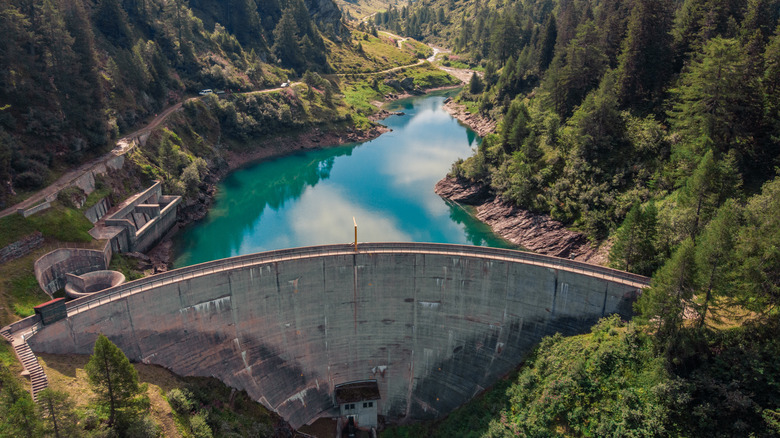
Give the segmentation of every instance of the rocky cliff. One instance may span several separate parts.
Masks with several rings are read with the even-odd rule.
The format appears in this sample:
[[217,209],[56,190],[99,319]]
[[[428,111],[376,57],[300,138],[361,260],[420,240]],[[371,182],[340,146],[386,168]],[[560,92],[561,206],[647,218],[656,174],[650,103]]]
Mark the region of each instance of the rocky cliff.
[[606,248],[593,246],[583,234],[569,230],[560,222],[547,215],[534,213],[517,207],[493,194],[487,186],[481,183],[473,183],[467,180],[447,177],[436,183],[434,191],[445,199],[462,204],[475,206],[476,210],[476,217],[490,226],[496,234],[513,243],[535,252],[597,264],[606,264]]

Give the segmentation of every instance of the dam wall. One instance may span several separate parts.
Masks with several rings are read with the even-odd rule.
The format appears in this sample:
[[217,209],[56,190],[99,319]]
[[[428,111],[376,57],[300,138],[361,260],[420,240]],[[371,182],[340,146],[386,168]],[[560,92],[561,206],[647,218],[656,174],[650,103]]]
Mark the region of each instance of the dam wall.
[[392,421],[431,419],[448,413],[515,368],[544,336],[560,332],[567,335],[586,332],[600,317],[617,312],[627,319],[638,291],[648,283],[648,278],[578,262],[524,252],[456,245],[408,244],[361,244],[357,253],[348,244],[292,249],[230,258],[184,268],[131,282],[68,303],[68,318],[40,328],[28,341],[34,352],[91,354],[97,334],[104,333],[133,360],[161,365],[181,375],[214,376],[230,386],[247,391],[250,396],[281,415],[296,428],[321,416],[337,415],[333,395],[336,384],[376,378],[379,388],[378,412]]

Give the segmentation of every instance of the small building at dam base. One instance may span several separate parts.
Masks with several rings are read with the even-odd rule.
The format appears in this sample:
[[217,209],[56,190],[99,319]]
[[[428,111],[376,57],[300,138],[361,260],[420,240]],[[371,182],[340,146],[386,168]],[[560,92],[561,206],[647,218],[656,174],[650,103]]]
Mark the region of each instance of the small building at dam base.
[[[175,270],[122,284],[67,303],[67,317],[43,326],[33,319],[7,327],[8,332],[25,329],[36,333],[26,340],[34,352],[90,354],[97,336],[102,333],[121,348],[132,361],[161,365],[183,376],[213,376],[249,395],[281,416],[296,428],[325,416],[346,415],[363,428],[381,414],[390,422],[432,419],[447,414],[514,369],[544,337],[559,332],[565,335],[584,333],[601,317],[616,313],[628,319],[637,294],[650,282],[645,277],[579,262],[525,252],[458,245],[407,243],[377,243],[358,245],[329,245],[267,252],[219,260]],[[350,383],[372,386],[351,399]]]

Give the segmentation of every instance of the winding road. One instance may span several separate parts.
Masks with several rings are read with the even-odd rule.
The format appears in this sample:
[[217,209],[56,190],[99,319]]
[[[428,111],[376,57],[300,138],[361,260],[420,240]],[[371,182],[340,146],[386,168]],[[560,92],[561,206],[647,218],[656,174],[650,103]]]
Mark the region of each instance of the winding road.
[[[100,166],[104,166],[109,160],[125,154],[133,149],[136,144],[145,142],[151,132],[174,112],[180,109],[184,100],[167,108],[158,114],[145,126],[117,140],[116,145],[111,151],[99,157],[93,159],[65,173],[48,186],[22,201],[0,211],[0,218],[13,214],[20,210],[24,210],[47,201],[55,200],[58,192],[70,186],[82,176]],[[349,75],[358,76],[390,73],[411,67],[421,65],[426,62],[433,62],[439,53],[446,53],[450,51],[431,46],[434,52],[432,56],[426,59],[421,59],[417,62],[376,72],[356,73],[350,73]],[[473,71],[440,66],[436,66],[467,84]],[[247,92],[246,94],[266,93],[282,91],[284,87]],[[399,47],[407,39],[382,30],[382,33],[397,39]],[[291,82],[291,87],[301,82]],[[338,76],[345,76],[348,74],[338,74]],[[193,97],[189,99],[197,99],[200,97]]]

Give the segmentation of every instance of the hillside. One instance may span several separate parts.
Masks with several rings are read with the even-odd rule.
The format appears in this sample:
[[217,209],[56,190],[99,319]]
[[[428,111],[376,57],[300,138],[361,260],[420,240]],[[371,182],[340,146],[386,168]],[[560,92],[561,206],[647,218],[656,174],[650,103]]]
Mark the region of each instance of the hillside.
[[206,88],[238,91],[275,87],[290,77],[298,77],[308,69],[325,73],[332,69],[327,58],[326,39],[340,43],[349,32],[342,23],[339,9],[330,0],[314,1],[291,0],[283,2],[246,0],[173,2],[160,0],[108,0],[95,3],[90,0],[33,2],[14,0],[0,4],[0,26],[7,42],[0,51],[0,175],[0,206],[14,202],[51,181],[66,168],[112,148],[112,141],[164,108]]
[[[780,2],[773,0],[699,0],[661,1],[639,0],[534,0],[499,2],[479,0],[427,0],[374,15],[376,27],[455,49],[443,63],[470,66],[481,73],[456,100],[463,110],[498,122],[495,132],[486,136],[473,157],[455,163],[449,178],[462,186],[485,186],[501,201],[535,214],[546,215],[588,236],[591,241],[608,247],[611,266],[654,277],[653,283],[636,305],[636,322],[654,343],[653,353],[668,373],[666,386],[685,378],[686,391],[702,405],[680,408],[696,417],[670,418],[664,426],[674,436],[745,436],[777,433],[777,402],[770,387],[740,390],[744,401],[764,417],[750,416],[732,405],[724,410],[743,413],[722,424],[715,419],[725,412],[717,406],[749,377],[725,374],[705,362],[725,360],[724,339],[748,339],[758,344],[770,342],[771,327],[776,327],[780,256],[776,250],[780,233],[777,222],[780,151],[780,114],[777,107],[780,78]],[[517,422],[540,420],[542,413],[525,411],[525,403],[542,403],[538,398],[511,402],[502,417],[494,410],[492,418],[504,432],[483,431],[485,436],[498,436],[515,429],[533,435],[601,435],[589,426],[601,422],[593,412],[574,419],[575,409],[547,420],[542,429],[524,429]],[[766,370],[772,381],[779,376],[766,355],[757,354],[755,366]],[[571,361],[575,350],[560,353],[556,360]],[[592,400],[584,400],[582,409],[602,409]],[[630,432],[640,437],[644,426],[631,423]],[[576,396],[566,388],[561,397]]]

